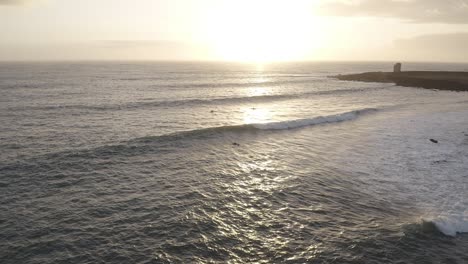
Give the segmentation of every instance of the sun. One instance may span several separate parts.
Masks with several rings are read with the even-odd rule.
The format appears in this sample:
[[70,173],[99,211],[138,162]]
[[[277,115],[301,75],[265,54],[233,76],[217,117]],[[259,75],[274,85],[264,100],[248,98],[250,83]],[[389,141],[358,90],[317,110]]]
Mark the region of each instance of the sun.
[[221,5],[213,8],[209,21],[208,38],[216,57],[223,60],[234,61],[260,62],[277,61],[303,60],[316,37],[311,29],[318,28],[312,17],[309,1],[296,0],[292,1],[240,0],[238,1],[223,1]]

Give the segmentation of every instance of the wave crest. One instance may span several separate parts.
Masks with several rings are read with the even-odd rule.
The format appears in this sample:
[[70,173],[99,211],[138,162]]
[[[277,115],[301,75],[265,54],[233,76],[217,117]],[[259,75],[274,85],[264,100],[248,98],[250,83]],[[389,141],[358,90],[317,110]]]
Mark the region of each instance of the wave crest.
[[455,236],[460,233],[468,233],[468,218],[467,218],[463,215],[452,215],[448,216],[441,216],[430,220],[437,228],[439,231],[448,236]]
[[267,123],[259,124],[252,124],[255,128],[263,130],[281,130],[297,128],[327,123],[333,123],[347,121],[352,120],[358,117],[359,115],[371,112],[378,111],[374,108],[368,108],[328,116],[321,116],[308,119],[291,120],[285,121]]
[[210,137],[214,135],[225,133],[240,133],[270,130],[272,131],[293,129],[322,124],[349,121],[355,119],[363,114],[378,111],[378,109],[372,108],[366,108],[348,112],[326,116],[320,116],[308,119],[289,120],[276,122],[248,124],[214,127],[192,130],[157,136],[152,136],[134,139],[130,142],[148,143],[158,141],[170,141],[185,138],[201,138]]
[[[328,123],[342,122],[354,119],[363,114],[379,110],[378,109],[368,108],[327,116],[321,116],[308,119],[290,120],[259,124],[250,124],[214,127],[184,131],[161,135],[136,138],[121,142],[115,145],[105,145],[89,149],[75,150],[68,150],[60,152],[46,154],[42,156],[35,157],[34,159],[42,159],[46,160],[70,158],[75,157],[79,158],[102,157],[119,155],[124,156],[140,155],[146,152],[153,152],[157,149],[158,154],[179,146],[173,142],[181,143],[185,141],[202,140],[219,137],[227,133],[235,133],[240,134],[255,133],[267,130],[275,131],[292,129]],[[10,164],[13,167],[18,165]]]

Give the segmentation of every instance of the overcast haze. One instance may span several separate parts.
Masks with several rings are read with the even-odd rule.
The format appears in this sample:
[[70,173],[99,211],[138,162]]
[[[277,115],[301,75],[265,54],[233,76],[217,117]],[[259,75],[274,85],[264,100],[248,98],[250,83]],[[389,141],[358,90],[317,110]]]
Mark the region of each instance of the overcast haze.
[[232,60],[245,61],[266,60],[270,61],[305,60],[361,60],[365,61],[384,60],[468,62],[468,0],[398,0],[329,1],[325,0],[270,1],[260,0],[223,1],[219,0],[98,0],[0,0],[0,28],[2,35],[0,42],[0,60]]

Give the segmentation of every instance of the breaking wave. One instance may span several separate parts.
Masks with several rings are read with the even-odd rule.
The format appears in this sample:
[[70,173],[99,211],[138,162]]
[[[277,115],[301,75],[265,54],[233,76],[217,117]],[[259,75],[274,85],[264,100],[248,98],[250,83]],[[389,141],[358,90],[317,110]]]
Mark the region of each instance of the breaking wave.
[[326,116],[321,116],[305,119],[289,120],[265,123],[256,123],[240,125],[213,127],[187,131],[179,132],[158,136],[153,136],[134,139],[130,142],[140,143],[161,142],[172,141],[178,139],[187,139],[211,137],[223,133],[237,133],[261,131],[273,131],[294,129],[323,124],[340,122],[353,120],[364,114],[377,111],[379,109],[371,108],[361,109],[337,114]]
[[327,116],[319,116],[311,118],[291,120],[280,121],[276,122],[260,123],[255,123],[242,125],[226,126],[208,128],[184,132],[180,133],[196,133],[204,131],[234,132],[238,131],[259,130],[285,130],[298,128],[328,123],[333,123],[353,120],[363,114],[378,111],[378,109],[374,108],[366,108],[362,109],[346,112]]
[[251,124],[256,128],[264,130],[280,130],[297,128],[327,123],[333,123],[345,121],[352,120],[356,118],[360,115],[370,112],[377,111],[377,109],[373,108],[367,108],[365,109],[357,110],[334,115],[326,116],[321,116],[308,119],[291,120],[285,121],[267,123],[259,124]]
[[444,234],[448,236],[456,236],[457,234],[464,233],[468,233],[468,217],[462,214],[458,214],[460,215],[439,216],[429,221],[434,224],[437,229]]
[[128,140],[115,145],[106,145],[88,149],[75,150],[51,153],[36,157],[36,158],[48,160],[55,158],[73,157],[100,157],[118,155],[128,156],[126,155],[142,154],[145,150],[152,151],[155,147],[160,152],[166,147],[174,147],[174,141],[181,144],[195,140],[203,140],[212,138],[216,138],[225,133],[255,133],[263,131],[274,131],[294,129],[323,124],[334,123],[354,120],[364,114],[378,111],[378,109],[372,108],[367,108],[326,116],[320,116],[307,119],[289,120],[276,122],[252,124],[212,127],[186,131],[154,136],[149,136]]

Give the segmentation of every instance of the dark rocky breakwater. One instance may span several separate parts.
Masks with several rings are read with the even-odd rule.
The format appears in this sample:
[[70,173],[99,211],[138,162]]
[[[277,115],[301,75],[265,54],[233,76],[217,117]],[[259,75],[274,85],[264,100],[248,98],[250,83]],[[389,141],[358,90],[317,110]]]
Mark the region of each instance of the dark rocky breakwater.
[[373,82],[384,83],[395,83],[396,85],[408,87],[417,87],[431,89],[459,91],[468,91],[468,72],[430,71],[409,71],[405,72],[370,72],[355,74],[331,76],[340,80],[349,81]]

